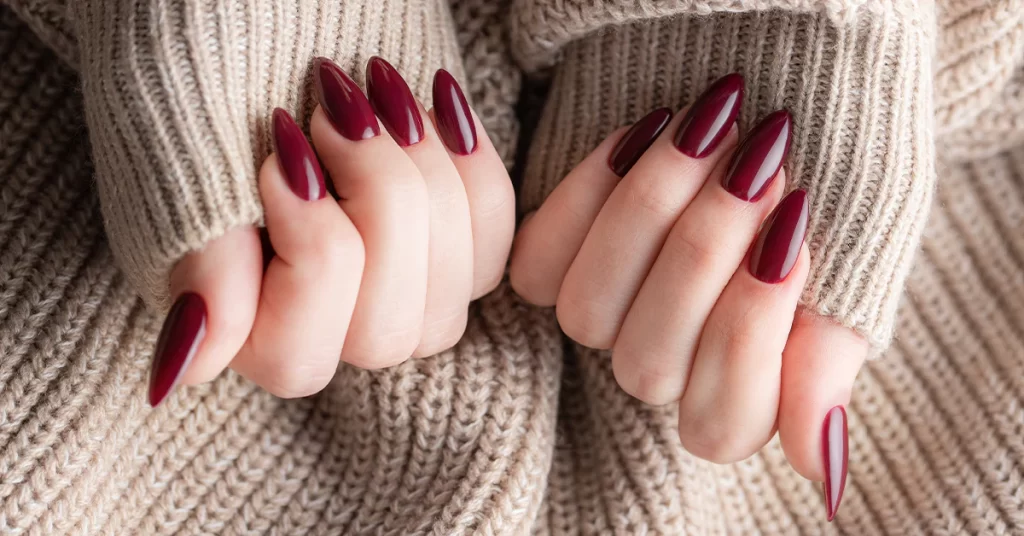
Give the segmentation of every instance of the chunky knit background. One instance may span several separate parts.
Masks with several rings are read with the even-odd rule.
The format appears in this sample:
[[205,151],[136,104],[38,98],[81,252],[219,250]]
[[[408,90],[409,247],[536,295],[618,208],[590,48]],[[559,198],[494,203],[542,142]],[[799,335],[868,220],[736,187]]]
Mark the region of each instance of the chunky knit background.
[[[0,534],[753,534],[1024,534],[1024,6],[1020,0],[940,2],[937,14],[915,9],[914,3],[765,1],[639,3],[457,0],[334,2],[81,0],[69,10],[52,0],[10,0],[0,11],[0,473]],[[842,512],[833,525],[824,524],[819,490],[792,472],[775,443],[747,462],[721,467],[694,460],[679,447],[672,410],[646,407],[617,390],[606,355],[565,345],[550,311],[523,306],[505,286],[475,306],[467,335],[454,351],[373,374],[343,366],[329,390],[308,400],[278,401],[230,373],[210,385],[183,390],[154,412],[145,405],[146,376],[159,318],[144,302],[161,303],[159,274],[179,254],[232,223],[259,221],[259,207],[251,189],[251,167],[266,151],[266,111],[278,104],[309,112],[307,56],[325,52],[357,71],[366,56],[379,52],[394,60],[422,96],[436,64],[456,68],[497,146],[511,162],[517,131],[514,110],[520,80],[511,55],[533,76],[552,76],[551,92],[528,154],[522,193],[523,208],[533,206],[602,134],[659,104],[682,105],[713,75],[739,68],[749,79],[744,125],[772,106],[790,105],[798,118],[791,172],[818,199],[814,227],[815,277],[804,302],[883,344],[895,319],[896,343],[861,374],[851,409],[851,476]],[[924,236],[898,317],[891,316],[920,230]],[[200,203],[187,203],[175,185],[185,184]]]

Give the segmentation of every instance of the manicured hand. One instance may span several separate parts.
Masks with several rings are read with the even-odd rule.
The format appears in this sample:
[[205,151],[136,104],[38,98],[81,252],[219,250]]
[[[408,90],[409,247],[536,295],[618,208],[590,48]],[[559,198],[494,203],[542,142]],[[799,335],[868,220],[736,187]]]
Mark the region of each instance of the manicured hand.
[[830,520],[838,507],[846,474],[845,406],[869,346],[859,335],[797,306],[810,266],[805,240],[810,199],[802,189],[787,194],[784,167],[793,122],[785,110],[764,116],[739,145],[735,121],[743,95],[743,79],[731,74],[717,81],[687,110],[673,118],[670,109],[655,110],[628,129],[617,130],[572,171],[521,228],[512,253],[511,286],[534,305],[554,306],[563,332],[583,346],[610,350],[615,379],[624,391],[652,405],[679,404],[679,435],[684,447],[694,455],[721,464],[751,457],[778,431],[789,462],[806,478],[827,482],[827,514]]
[[[465,332],[469,302],[493,290],[503,276],[514,229],[514,195],[506,170],[453,77],[439,70],[434,80],[434,109],[425,113],[398,72],[383,59],[372,58],[367,69],[367,96],[337,65],[323,58],[314,65],[319,106],[310,120],[315,152],[287,111],[277,110],[273,116],[274,151],[259,171],[259,185],[273,257],[265,259],[256,227],[236,228],[180,261],[170,279],[175,302],[156,347],[149,394],[151,405],[159,404],[179,382],[193,384],[211,380],[228,366],[276,395],[286,397],[308,396],[327,386],[341,361],[372,370],[450,349]],[[340,200],[330,195],[317,156],[324,166]]]

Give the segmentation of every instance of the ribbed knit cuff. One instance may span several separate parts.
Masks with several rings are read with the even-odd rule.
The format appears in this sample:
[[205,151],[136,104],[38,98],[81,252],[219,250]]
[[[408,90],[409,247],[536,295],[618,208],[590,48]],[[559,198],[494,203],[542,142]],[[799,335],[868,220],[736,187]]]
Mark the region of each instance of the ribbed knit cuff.
[[92,0],[72,3],[71,17],[77,36],[80,71],[103,214],[113,251],[123,270],[152,307],[167,306],[169,270],[185,253],[198,249],[233,227],[260,223],[263,216],[255,178],[259,163],[271,150],[269,127],[272,108],[279,106],[292,111],[296,117],[309,117],[314,107],[310,66],[314,56],[331,57],[360,80],[367,60],[378,53],[399,67],[414,91],[427,104],[433,72],[442,66],[461,76],[462,69],[446,0],[407,0],[384,2],[365,0],[322,0],[315,2],[251,2],[243,0]]
[[[523,211],[537,207],[565,174],[609,132],[660,106],[680,107],[695,98],[709,82],[726,73],[739,70],[748,81],[741,117],[741,133],[767,112],[786,106],[794,116],[794,136],[788,162],[789,188],[802,187],[809,191],[811,215],[808,239],[812,255],[811,274],[802,298],[803,305],[861,333],[877,350],[886,347],[892,336],[896,310],[928,209],[935,179],[930,66],[932,31],[925,12],[906,17],[899,10],[865,10],[841,20],[825,13],[773,11],[745,13],[720,13],[710,16],[674,15],[606,27],[571,42],[550,58],[559,56],[547,104],[533,141],[520,199]],[[545,61],[538,55],[527,66],[543,67]],[[548,35],[568,34],[547,29],[534,32]]]

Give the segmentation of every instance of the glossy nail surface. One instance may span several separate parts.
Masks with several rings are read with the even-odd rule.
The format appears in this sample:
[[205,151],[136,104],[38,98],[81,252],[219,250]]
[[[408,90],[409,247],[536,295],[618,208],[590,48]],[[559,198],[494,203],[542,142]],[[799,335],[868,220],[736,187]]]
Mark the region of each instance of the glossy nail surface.
[[716,80],[693,104],[680,124],[674,139],[675,146],[686,155],[696,158],[703,158],[713,152],[735,122],[743,100],[744,78],[737,73],[733,73]]
[[475,150],[477,143],[475,124],[467,101],[459,85],[453,76],[443,68],[436,72],[433,83],[433,93],[434,111],[440,137],[448,149],[457,154],[466,155],[470,154]]
[[667,108],[659,108],[649,113],[634,123],[618,142],[610,154],[608,164],[613,172],[621,178],[630,170],[661,133],[670,121],[673,113]]
[[367,90],[373,108],[394,139],[402,146],[414,145],[423,139],[424,129],[420,112],[417,103],[406,82],[391,64],[379,57],[373,57],[369,62],[367,70]]
[[780,170],[788,153],[791,136],[791,115],[785,110],[779,110],[765,117],[748,135],[734,155],[729,169],[723,181],[723,187],[735,196],[746,201],[756,201],[762,197]]
[[338,65],[326,58],[317,58],[314,63],[314,74],[317,99],[328,118],[342,136],[350,140],[357,141],[370,138],[379,135],[380,131],[377,119],[366,97],[358,86]]
[[833,520],[839,508],[846,482],[848,461],[848,439],[847,416],[843,406],[835,406],[827,414],[823,424],[822,439],[825,475],[824,492],[827,518],[829,522]]
[[273,133],[275,152],[290,189],[299,197],[308,201],[318,200],[325,196],[325,187],[324,178],[318,160],[304,134],[289,114],[285,110],[278,108],[273,112]]
[[205,303],[200,295],[193,293],[184,293],[177,299],[167,316],[157,342],[150,374],[149,403],[154,407],[161,403],[176,386],[201,344],[206,334],[207,316]]
[[784,198],[769,217],[762,229],[750,257],[750,271],[758,279],[767,283],[777,283],[783,281],[794,267],[799,256],[806,232],[808,217],[808,209],[805,190],[795,190]]

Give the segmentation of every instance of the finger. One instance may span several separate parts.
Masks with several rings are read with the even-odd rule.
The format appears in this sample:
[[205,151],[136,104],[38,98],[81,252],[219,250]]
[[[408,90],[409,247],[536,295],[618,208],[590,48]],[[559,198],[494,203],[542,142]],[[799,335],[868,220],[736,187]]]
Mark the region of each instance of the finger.
[[496,288],[503,276],[508,258],[515,226],[515,200],[513,187],[505,167],[478,119],[472,112],[460,87],[452,75],[443,69],[436,72],[433,84],[433,109],[429,115],[462,181],[468,204],[471,227],[473,282],[470,299],[479,298]]
[[177,263],[170,276],[171,294],[176,297],[158,339],[150,376],[149,401],[152,406],[160,404],[180,382],[190,385],[212,380],[226,367],[243,345],[251,330],[256,312],[262,277],[262,255],[258,232],[252,225],[231,230],[206,245],[202,250],[190,253]]
[[419,170],[427,189],[429,202],[429,240],[426,297],[421,339],[413,354],[417,357],[429,356],[449,348],[461,338],[467,322],[468,306],[472,293],[473,269],[473,241],[468,202],[462,181],[439,137],[429,121],[424,122],[422,109],[398,71],[383,59],[374,56],[367,67],[367,87],[371,103],[387,129]]
[[869,350],[868,342],[853,331],[802,309],[797,315],[783,355],[780,402],[778,420],[779,435],[786,457],[797,472],[811,480],[825,482],[826,498],[826,515],[830,521],[839,507],[846,478],[847,441],[845,408],[849,403],[853,384]]
[[261,167],[259,185],[269,237],[275,253],[266,270],[256,319],[248,341],[231,366],[235,370],[277,396],[289,398],[311,395],[323,389],[334,375],[357,297],[364,259],[362,243],[354,225],[327,192],[317,159],[303,133],[286,112],[279,109],[274,112],[273,132],[276,152]]
[[705,323],[720,295],[741,263],[760,226],[782,195],[785,179],[781,166],[790,137],[789,114],[783,110],[770,115],[755,127],[728,164],[723,160],[698,194],[676,222],[627,315],[613,348],[613,371],[620,386],[628,393],[648,403],[659,405],[679,400]]
[[717,163],[736,143],[734,122],[741,101],[742,79],[735,75],[730,75],[713,84],[692,107],[690,112],[674,121],[644,154],[616,187],[602,208],[564,279],[556,304],[556,314],[563,330],[569,337],[586,346],[603,349],[611,347],[629,308],[674,223],[699,190]]
[[344,72],[329,60],[319,59],[315,68],[317,95],[321,105],[313,114],[311,131],[315,146],[340,198],[339,204],[358,230],[365,248],[365,266],[355,307],[341,356],[342,360],[363,368],[380,368],[406,361],[419,343],[426,299],[429,214],[428,194],[419,170],[392,137],[380,131],[377,120],[361,90]]
[[695,456],[717,463],[730,463],[747,458],[763,446],[773,436],[779,399],[782,354],[809,267],[808,254],[803,243],[807,220],[806,196],[801,189],[784,198],[766,223],[751,252],[749,262],[739,268],[717,302],[704,328],[679,409],[679,433],[683,446]]
[[660,108],[649,113],[628,129],[618,129],[609,136],[562,180],[528,222],[524,220],[515,242],[510,271],[510,283],[519,295],[531,303],[543,306],[555,305],[563,280],[601,209],[620,180],[658,137],[671,120],[672,114],[668,108]]

